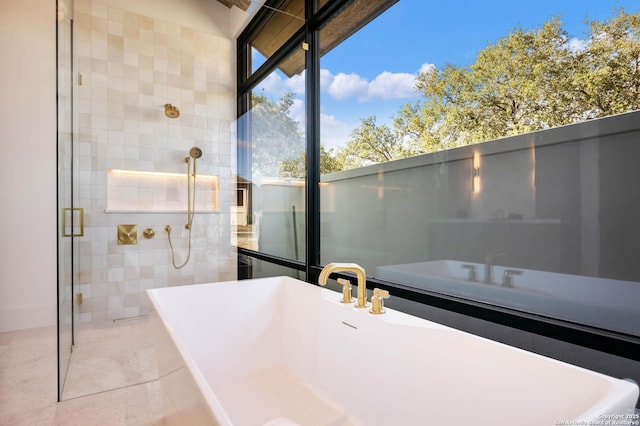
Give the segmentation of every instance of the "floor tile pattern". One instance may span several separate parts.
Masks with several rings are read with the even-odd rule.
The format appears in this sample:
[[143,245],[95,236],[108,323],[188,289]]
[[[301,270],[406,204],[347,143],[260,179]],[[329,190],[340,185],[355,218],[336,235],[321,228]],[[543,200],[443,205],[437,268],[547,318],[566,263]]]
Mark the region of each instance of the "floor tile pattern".
[[[158,426],[165,425],[165,400],[158,380],[153,349],[149,340],[148,320],[98,324],[78,331],[79,342],[71,358],[64,398],[71,398],[57,403],[57,384],[56,327],[48,327],[0,333],[0,426],[46,426],[103,425],[108,426],[133,425]],[[83,392],[92,393],[83,397]]]

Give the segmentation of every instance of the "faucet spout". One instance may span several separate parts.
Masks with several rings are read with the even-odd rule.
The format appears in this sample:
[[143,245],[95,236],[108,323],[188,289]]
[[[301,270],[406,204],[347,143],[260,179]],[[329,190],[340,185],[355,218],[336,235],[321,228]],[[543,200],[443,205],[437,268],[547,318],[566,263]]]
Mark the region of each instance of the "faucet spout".
[[330,263],[323,268],[318,278],[318,285],[325,286],[331,273],[338,272],[352,272],[356,274],[358,286],[357,295],[357,302],[356,307],[361,308],[367,307],[366,288],[366,275],[364,269],[360,266],[354,263]]
[[493,284],[493,267],[494,259],[499,256],[502,256],[507,254],[504,249],[496,249],[498,250],[493,250],[487,253],[484,260],[484,278],[483,282],[486,284]]

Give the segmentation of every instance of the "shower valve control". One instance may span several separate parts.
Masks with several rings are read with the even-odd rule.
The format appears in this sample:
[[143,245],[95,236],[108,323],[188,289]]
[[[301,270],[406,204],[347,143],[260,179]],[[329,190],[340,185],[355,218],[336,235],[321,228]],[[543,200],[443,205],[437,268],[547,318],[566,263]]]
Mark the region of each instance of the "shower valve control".
[[133,224],[120,224],[117,228],[117,245],[133,245],[137,244],[138,232],[137,225]]

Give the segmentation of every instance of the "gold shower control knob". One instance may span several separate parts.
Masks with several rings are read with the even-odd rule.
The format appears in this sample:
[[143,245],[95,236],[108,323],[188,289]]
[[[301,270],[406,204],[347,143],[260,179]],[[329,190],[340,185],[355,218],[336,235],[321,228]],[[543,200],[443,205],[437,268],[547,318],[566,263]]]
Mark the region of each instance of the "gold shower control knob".
[[133,245],[137,244],[137,225],[133,224],[120,224],[117,228],[118,233],[117,234],[117,245]]
[[155,235],[155,231],[151,228],[146,228],[143,232],[143,234],[144,238],[149,239],[153,238]]

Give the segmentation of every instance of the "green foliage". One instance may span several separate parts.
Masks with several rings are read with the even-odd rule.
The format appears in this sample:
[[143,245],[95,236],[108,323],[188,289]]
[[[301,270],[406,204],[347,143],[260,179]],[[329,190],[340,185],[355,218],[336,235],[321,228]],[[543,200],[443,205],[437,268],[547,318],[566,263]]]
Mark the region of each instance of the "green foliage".
[[345,170],[344,160],[340,156],[338,151],[332,148],[326,150],[321,144],[320,149],[320,170],[321,174],[325,174],[337,172]]
[[[306,173],[306,153],[303,153],[297,157],[284,160],[280,165],[280,177],[305,179]],[[345,169],[343,161],[335,150],[333,149],[326,150],[323,146],[320,146],[320,170],[321,174],[326,174],[341,171]]]
[[416,86],[424,98],[406,112],[416,114],[409,117],[403,116],[395,122],[400,133],[414,130],[407,125],[419,123],[422,132],[416,137],[424,151],[453,147],[532,131],[558,125],[558,109],[564,102],[559,96],[563,91],[558,87],[565,85],[567,78],[562,74],[570,60],[566,34],[562,29],[560,21],[555,18],[536,31],[514,29],[510,34],[485,48],[479,52],[474,63],[466,68],[448,64],[444,67],[420,73],[417,78]]
[[424,153],[524,133],[629,111],[640,108],[640,14],[626,14],[621,8],[616,17],[604,22],[588,22],[589,34],[586,44],[580,48],[571,47],[569,35],[563,30],[561,20],[554,18],[536,30],[514,29],[508,35],[489,45],[479,52],[474,63],[464,68],[449,64],[418,74],[416,86],[423,98],[402,108],[395,122],[395,132],[407,136],[420,146]]
[[638,109],[640,108],[640,13],[629,14],[620,9],[618,15],[607,21],[603,22],[592,21],[586,23],[590,26],[589,42],[587,48],[576,56],[578,64],[573,82],[579,100],[586,106],[585,111],[586,118],[596,118]]
[[[416,88],[422,97],[416,102],[404,105],[398,112],[391,127],[377,124],[375,115],[362,119],[358,128],[354,129],[345,148],[336,150],[321,149],[321,172],[326,173],[368,165],[563,125],[640,109],[640,13],[628,13],[621,9],[614,11],[614,17],[604,21],[587,21],[587,38],[578,44],[567,33],[557,17],[535,29],[514,28],[508,35],[488,45],[478,53],[474,62],[466,67],[447,64],[423,71],[416,77]],[[261,172],[290,177],[305,177],[304,139],[297,123],[288,118],[293,94],[287,94],[277,102],[268,101],[264,96],[254,95],[254,121],[259,138],[265,138],[269,143],[256,143],[256,157],[261,159],[257,167]]]
[[376,125],[376,116],[370,116],[361,120],[360,127],[353,130],[351,134],[349,144],[338,155],[342,162],[345,169],[350,169],[372,164],[384,162],[415,155],[419,152],[413,150],[390,128],[386,125]]
[[[250,116],[253,156],[253,174],[260,176],[294,178],[304,179],[306,175],[306,152],[304,134],[298,123],[291,118],[291,108],[293,104],[293,93],[286,93],[277,101],[270,100],[263,94],[252,93],[252,108]],[[322,174],[344,170],[343,161],[334,149],[325,150],[321,145],[320,152]]]
[[279,175],[281,163],[298,157],[305,150],[304,135],[298,123],[291,118],[291,108],[293,104],[293,93],[286,93],[277,101],[270,100],[263,94],[252,93],[252,108],[249,116],[251,131],[253,158],[252,165],[254,175],[275,177]]

